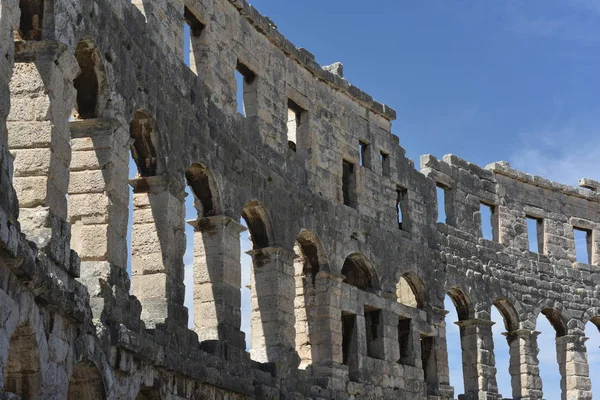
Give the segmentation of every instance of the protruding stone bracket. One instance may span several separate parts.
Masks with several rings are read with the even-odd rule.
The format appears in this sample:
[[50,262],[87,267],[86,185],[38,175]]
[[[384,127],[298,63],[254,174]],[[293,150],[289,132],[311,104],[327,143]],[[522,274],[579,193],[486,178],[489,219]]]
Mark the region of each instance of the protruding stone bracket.
[[292,263],[295,255],[294,252],[280,247],[264,247],[266,248],[255,249],[247,251],[246,254],[250,255],[253,259],[255,268],[259,268],[263,266],[268,262],[278,260],[287,264]]
[[578,185],[583,188],[588,189],[592,191],[597,192],[600,190],[600,182],[587,178],[583,178],[578,181]]
[[166,174],[165,175],[145,177],[140,177],[129,180],[129,183],[132,188],[134,193],[159,193],[169,191],[180,200],[184,201],[186,196],[184,184],[170,176]]
[[187,224],[193,227],[195,232],[208,232],[213,231],[217,232],[218,227],[225,227],[228,229],[233,229],[237,228],[238,233],[246,232],[247,228],[236,221],[232,218],[227,216],[214,216],[210,217],[205,217],[197,219],[191,220],[186,221]]
[[112,135],[114,131],[118,126],[118,121],[108,118],[94,118],[96,119],[76,120],[70,121],[69,125],[72,138],[89,138],[99,136],[105,136]]

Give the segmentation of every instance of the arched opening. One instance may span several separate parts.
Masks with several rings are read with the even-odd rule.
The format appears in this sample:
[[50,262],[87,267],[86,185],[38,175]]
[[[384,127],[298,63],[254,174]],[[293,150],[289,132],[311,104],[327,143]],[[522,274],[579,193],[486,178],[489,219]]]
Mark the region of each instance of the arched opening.
[[374,291],[380,289],[379,281],[371,263],[366,257],[359,253],[353,253],[347,257],[343,265],[341,273],[345,276],[344,283],[354,286],[361,290],[368,291]]
[[555,398],[559,399],[561,395],[561,375],[558,360],[557,338],[565,335],[567,330],[566,325],[561,315],[557,310],[550,308],[545,308],[541,312],[537,319],[536,330],[541,333],[537,336],[539,372],[542,383],[542,390],[544,397],[550,400]]
[[186,180],[194,195],[194,205],[198,212],[198,217],[208,217],[217,215],[218,192],[215,180],[210,170],[200,163],[195,163],[185,171]]
[[16,40],[35,41],[42,40],[42,36],[44,12],[44,0],[20,0],[19,5],[21,13],[19,29],[16,35]]
[[67,400],[101,400],[106,398],[103,379],[98,369],[94,363],[86,360],[87,361],[82,361],[77,364],[69,381]]
[[591,382],[591,390],[594,398],[599,397],[600,395],[600,374],[597,372],[600,371],[600,315],[591,319],[586,325],[585,334],[587,338],[589,338],[586,344],[587,355],[589,367],[589,374]]
[[296,293],[294,304],[295,312],[296,350],[301,359],[300,368],[304,369],[313,362],[312,349],[315,333],[315,282],[316,276],[321,269],[322,249],[317,237],[311,231],[302,231],[299,235],[294,246],[294,269]]
[[272,236],[272,228],[271,230],[269,219],[265,210],[257,201],[250,201],[244,208],[242,212],[242,216],[246,223],[253,249],[256,250],[268,247],[270,246],[270,239]]
[[[242,283],[241,292],[242,305],[241,310],[242,329],[246,334],[246,348],[250,351],[260,351],[261,347],[265,347],[265,334],[267,321],[263,321],[259,299],[266,288],[258,287],[269,283],[258,280],[256,275],[263,262],[262,257],[250,254],[255,251],[266,249],[272,245],[273,232],[268,214],[262,205],[257,201],[253,200],[248,202],[242,210],[242,216],[241,225],[248,229],[240,234]],[[264,360],[264,355],[254,356],[253,352],[253,358],[260,357]]]
[[156,124],[153,118],[141,111],[137,111],[130,125],[130,136],[133,141],[131,148],[132,157],[138,169],[138,176],[143,177],[148,177],[157,175],[157,153],[155,145],[157,132]]
[[17,395],[24,399],[33,399],[37,397],[41,382],[40,356],[35,335],[30,326],[25,324],[18,327],[14,332],[10,340],[8,358],[4,372],[4,390]]
[[[495,301],[491,309],[491,320],[495,323],[492,328],[494,348],[493,356],[494,356],[496,371],[496,378],[498,389],[498,393],[502,394],[504,398],[508,398],[513,392],[512,379],[521,379],[520,375],[516,373],[514,377],[511,377],[511,356],[519,358],[519,354],[511,354],[511,344],[507,340],[511,335],[504,337],[503,333],[508,332],[516,332],[519,328],[519,322],[518,314],[511,303],[507,299],[501,298]],[[513,364],[518,365],[519,360],[513,360]]]
[[98,50],[92,41],[84,39],[79,42],[74,53],[81,71],[79,75],[75,78],[73,83],[77,92],[76,107],[73,113],[73,118],[82,120],[96,118],[99,116],[104,98],[103,94],[105,85],[104,78],[104,71],[101,56]]
[[400,278],[396,286],[397,301],[402,304],[415,308],[422,309],[425,304],[426,291],[422,280],[415,273],[407,273]]
[[456,399],[457,397],[465,392],[465,368],[469,367],[465,363],[463,347],[463,330],[453,322],[469,320],[472,316],[472,309],[470,300],[464,292],[458,288],[451,288],[445,298],[444,307],[448,312],[445,319],[446,323],[446,343],[448,356],[449,378],[450,383],[454,388],[454,395]]

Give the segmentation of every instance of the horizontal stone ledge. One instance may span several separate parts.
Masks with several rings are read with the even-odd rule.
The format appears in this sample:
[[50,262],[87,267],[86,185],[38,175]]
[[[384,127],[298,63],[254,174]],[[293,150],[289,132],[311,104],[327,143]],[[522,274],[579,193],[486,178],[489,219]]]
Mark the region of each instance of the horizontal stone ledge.
[[99,136],[111,135],[118,124],[116,120],[108,118],[93,118],[95,119],[74,120],[70,121],[69,124],[72,138],[89,138]]
[[68,48],[65,44],[55,41],[17,41],[15,44],[15,62],[20,63],[39,61],[53,61],[63,52]]

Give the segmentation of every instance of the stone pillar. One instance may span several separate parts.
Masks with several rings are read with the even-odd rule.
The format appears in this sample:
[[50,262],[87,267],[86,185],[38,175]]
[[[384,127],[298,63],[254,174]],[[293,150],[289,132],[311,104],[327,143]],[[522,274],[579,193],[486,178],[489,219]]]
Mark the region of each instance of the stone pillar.
[[511,377],[512,393],[513,398],[528,400],[537,400],[542,399],[542,382],[539,373],[539,368],[537,338],[541,332],[525,330],[512,331],[504,334],[510,347],[510,360],[509,369]]
[[559,368],[561,375],[561,380],[562,398],[570,400],[592,399],[591,382],[589,375],[589,367],[585,342],[589,339],[581,335],[564,335],[566,336],[557,337],[556,340]]
[[432,339],[433,340],[431,354],[428,360],[425,372],[425,379],[427,387],[427,393],[433,395],[438,395],[443,399],[454,399],[454,388],[450,386],[449,375],[449,367],[446,332],[446,325],[445,318],[448,313],[447,310],[433,307],[431,316],[432,324],[435,328],[436,334]]
[[294,304],[295,286],[293,261],[294,253],[286,249],[277,247],[269,247],[247,252],[253,258],[253,272],[251,276],[252,306],[252,316],[251,337],[252,345],[251,353],[254,360],[262,362],[270,362],[298,364],[299,360],[294,348],[295,334]]
[[37,42],[19,42],[15,44],[15,66],[10,85],[11,106],[7,124],[9,149],[14,159],[14,172],[13,183],[19,200],[21,228],[29,240],[34,241],[42,251],[57,263],[76,275],[76,271],[70,271],[70,227],[67,223],[67,194],[69,182],[69,166],[71,158],[70,135],[68,120],[76,95],[72,81],[79,72],[77,61],[64,45],[57,42],[41,41]]
[[69,221],[72,227],[71,247],[78,252],[82,262],[107,262],[125,270],[127,266],[127,248],[128,188],[128,167],[124,150],[127,144],[117,142],[118,137],[128,137],[128,135],[118,134],[119,125],[117,121],[109,119],[92,119],[70,122],[73,152],[69,190]]
[[494,399],[498,397],[498,391],[496,379],[496,373],[493,344],[492,326],[495,324],[493,321],[475,318],[470,320],[466,320],[455,322],[460,328],[465,393],[466,399]]
[[343,360],[342,351],[342,330],[340,322],[342,313],[341,304],[342,283],[345,276],[331,272],[321,271],[315,277],[314,302],[312,320],[309,325],[312,348],[312,353],[313,365],[318,364],[329,364],[333,361],[335,363],[342,364]]
[[201,340],[221,340],[241,349],[245,349],[245,337],[241,329],[241,291],[240,242],[240,233],[247,229],[231,218],[226,216],[215,216],[187,222],[195,228],[194,241],[194,312],[195,330]]
[[134,191],[134,200],[132,239],[132,292],[142,303],[142,318],[148,328],[154,328],[157,324],[166,323],[186,327],[188,320],[187,308],[183,306],[185,293],[184,282],[184,268],[183,259],[186,241],[184,227],[185,213],[184,204],[185,194],[183,184],[172,180],[167,175],[135,179],[130,181]]

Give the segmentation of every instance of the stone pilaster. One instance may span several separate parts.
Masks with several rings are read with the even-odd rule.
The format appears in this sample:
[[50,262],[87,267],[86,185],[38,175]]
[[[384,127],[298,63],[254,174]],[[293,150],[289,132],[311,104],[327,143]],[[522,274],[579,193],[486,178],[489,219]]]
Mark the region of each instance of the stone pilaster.
[[241,349],[245,348],[244,334],[240,331],[241,323],[241,293],[240,234],[247,229],[229,217],[223,216],[215,216],[187,222],[195,228],[194,241],[194,312],[195,330],[201,340],[220,340],[225,341]]
[[454,399],[454,388],[450,386],[449,373],[449,367],[446,332],[446,325],[445,318],[448,313],[447,310],[433,307],[431,316],[432,324],[435,328],[437,334],[432,339],[432,349],[427,361],[425,372],[425,378],[428,394],[433,394],[438,395],[443,399]]
[[511,376],[512,394],[513,398],[517,398],[525,400],[538,400],[542,398],[542,382],[539,373],[539,368],[537,338],[541,332],[525,330],[519,330],[505,333],[510,350],[510,358],[509,371]]
[[252,322],[251,335],[252,345],[251,353],[254,360],[264,362],[289,363],[294,364],[299,361],[294,348],[295,334],[294,311],[295,283],[294,279],[293,252],[283,248],[275,247],[268,247],[247,252],[253,258],[253,272],[251,276],[252,306]]
[[581,335],[566,335],[556,338],[558,360],[561,377],[562,398],[570,400],[583,400],[592,398],[590,374],[585,342],[589,339]]
[[134,201],[132,239],[132,291],[142,304],[142,318],[148,327],[152,328],[161,323],[171,323],[184,327],[188,324],[188,311],[183,305],[185,293],[183,257],[186,243],[184,225],[185,218],[184,201],[185,194],[183,185],[166,176],[160,176],[135,179],[130,181],[134,191]]
[[[58,264],[70,269],[70,227],[67,223],[67,194],[69,183],[69,166],[71,158],[70,135],[68,120],[76,95],[73,85],[73,80],[79,72],[78,64],[73,54],[68,51],[66,46],[57,42],[42,41],[38,42],[16,42],[15,47],[15,66],[10,84],[11,106],[7,124],[9,149],[14,159],[13,183],[19,200],[21,230],[43,251]],[[74,276],[78,271],[70,271]]]
[[465,394],[467,399],[494,399],[498,398],[498,391],[496,379],[496,372],[494,354],[492,328],[494,322],[487,320],[474,318],[474,319],[460,321],[456,322],[460,329],[462,352],[464,384],[465,384]]

